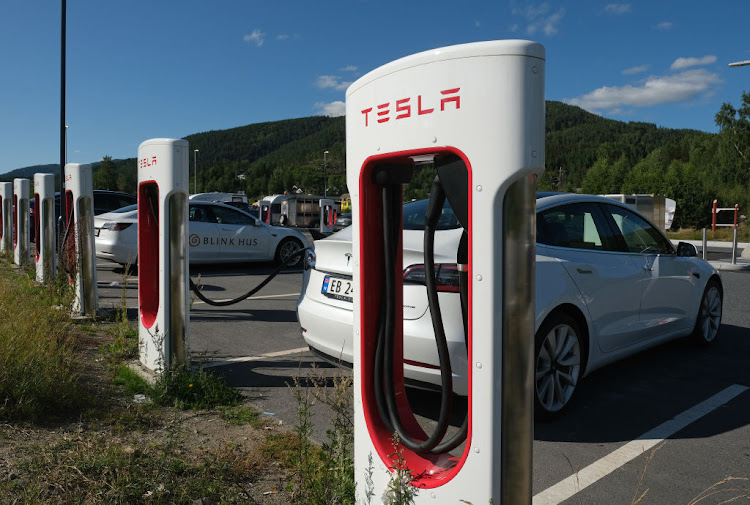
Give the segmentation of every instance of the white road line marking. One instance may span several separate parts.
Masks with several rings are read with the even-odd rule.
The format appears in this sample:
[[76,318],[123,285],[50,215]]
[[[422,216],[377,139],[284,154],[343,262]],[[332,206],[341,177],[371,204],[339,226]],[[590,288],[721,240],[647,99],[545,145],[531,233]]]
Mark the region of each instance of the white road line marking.
[[309,347],[304,347],[287,350],[268,353],[256,356],[239,357],[217,362],[206,363],[203,368],[208,368],[222,366],[232,364],[256,361],[264,360],[264,359],[297,354],[308,351]]
[[672,419],[665,422],[576,473],[534,496],[532,501],[532,505],[557,505],[571,497],[657,445],[667,438],[721,406],[727,403],[750,388],[735,384],[697,405],[679,414]]
[[[256,300],[271,299],[287,297],[291,296],[298,297],[300,293],[291,293],[287,294],[269,295],[259,296],[255,296],[247,298],[247,300]],[[202,301],[197,299],[193,303],[194,305],[199,304],[206,304]],[[224,302],[232,299],[226,299],[224,300],[214,300],[217,302]]]

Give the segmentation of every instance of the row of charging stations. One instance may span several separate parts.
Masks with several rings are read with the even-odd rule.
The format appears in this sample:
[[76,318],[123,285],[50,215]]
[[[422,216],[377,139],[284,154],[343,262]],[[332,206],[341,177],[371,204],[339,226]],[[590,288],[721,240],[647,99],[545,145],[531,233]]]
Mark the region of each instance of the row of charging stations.
[[[67,189],[65,194],[66,224],[63,237],[67,271],[71,284],[75,285],[76,294],[73,305],[73,311],[82,314],[96,313],[97,303],[97,294],[94,239],[92,165],[66,164]],[[30,180],[19,178],[12,183],[0,183],[0,246],[4,252],[13,250],[14,262],[21,266],[30,260],[31,247],[29,222],[30,206]],[[36,278],[39,282],[47,282],[55,279],[57,263],[56,259],[57,239],[55,220],[55,198],[54,175],[39,173],[34,175],[34,225],[35,238],[34,258]]]
[[[347,182],[352,197],[354,270],[354,358],[355,473],[361,494],[383,496],[394,476],[394,453],[400,453],[412,477],[411,485],[421,489],[413,503],[531,503],[532,391],[534,308],[535,181],[544,169],[544,48],[537,43],[513,40],[477,43],[442,48],[394,61],[365,75],[350,86],[346,94]],[[403,361],[402,185],[408,183],[417,164],[432,163],[437,171],[425,227],[425,263],[428,300],[436,335],[443,382],[441,413],[434,431],[423,428],[412,413],[404,390]],[[447,198],[465,232],[456,260],[461,274],[461,299],[464,311],[469,378],[465,421],[458,429],[448,427],[452,397],[450,360],[440,338],[442,324],[430,253],[435,226]],[[398,433],[399,451],[394,450],[393,433]]]

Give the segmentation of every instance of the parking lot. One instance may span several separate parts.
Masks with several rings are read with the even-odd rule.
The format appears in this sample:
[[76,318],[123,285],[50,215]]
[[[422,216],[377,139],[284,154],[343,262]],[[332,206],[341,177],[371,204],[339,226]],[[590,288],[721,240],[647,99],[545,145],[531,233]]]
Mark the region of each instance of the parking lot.
[[[750,296],[750,277],[747,273],[722,271],[725,293],[723,329],[717,342],[705,349],[684,341],[673,342],[597,371],[583,381],[574,405],[563,419],[535,425],[533,483],[534,504],[579,503],[631,503],[647,491],[641,503],[664,504],[688,504],[703,492],[716,492],[700,503],[720,503],[736,495],[727,490],[734,488],[750,489],[750,481],[726,478],[750,479],[750,314],[745,307]],[[300,335],[294,307],[301,288],[301,271],[289,270],[280,275],[255,296],[231,307],[216,308],[195,300],[191,306],[190,343],[193,357],[208,361],[271,420],[293,426],[298,408],[289,388],[295,377],[345,375],[349,373],[332,367],[309,352]],[[272,271],[272,265],[191,266],[191,277],[204,285],[204,294],[213,299],[230,299],[246,292]],[[126,278],[118,265],[102,261],[98,265],[99,307],[118,307],[125,288],[130,317],[135,322],[137,307],[137,276]],[[328,411],[320,405],[315,406],[315,438],[324,441]],[[429,393],[418,393],[425,406],[433,401]]]

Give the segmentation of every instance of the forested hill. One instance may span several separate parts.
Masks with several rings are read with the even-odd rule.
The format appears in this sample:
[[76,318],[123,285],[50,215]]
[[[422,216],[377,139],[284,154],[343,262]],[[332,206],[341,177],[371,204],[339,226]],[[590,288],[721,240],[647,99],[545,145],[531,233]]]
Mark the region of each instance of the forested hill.
[[[733,120],[737,121],[734,109],[726,104],[717,116],[724,114],[728,126],[719,135],[690,130],[661,128],[649,123],[615,121],[589,113],[578,107],[552,101],[546,103],[546,169],[539,188],[598,193],[661,193],[678,200],[682,224],[698,225],[704,218],[702,209],[714,198],[732,199],[721,205],[750,204],[743,191],[737,191],[737,184],[748,183],[750,168],[740,150],[731,147],[744,139],[731,138]],[[312,194],[323,194],[324,172],[329,178],[328,194],[345,193],[345,121],[343,117],[334,118],[317,116],[254,124],[230,129],[197,133],[186,137],[190,144],[190,188],[193,189],[193,150],[198,149],[197,157],[198,191],[245,191],[252,200],[267,194],[299,190]],[[133,193],[136,185],[136,164],[134,160],[103,160],[95,169],[95,187],[122,190]],[[428,181],[419,178],[407,189],[410,197],[422,197],[428,189]],[[14,171],[1,177],[7,181],[17,176]]]
[[581,108],[549,100],[546,105],[546,137],[545,141],[546,161],[545,182],[558,177],[562,167],[566,189],[570,190],[581,187],[584,176],[601,154],[615,160],[623,156],[634,165],[657,148],[679,143],[684,139],[696,136],[714,136],[694,130],[661,128],[651,123],[635,122],[624,122],[605,118],[588,112]]

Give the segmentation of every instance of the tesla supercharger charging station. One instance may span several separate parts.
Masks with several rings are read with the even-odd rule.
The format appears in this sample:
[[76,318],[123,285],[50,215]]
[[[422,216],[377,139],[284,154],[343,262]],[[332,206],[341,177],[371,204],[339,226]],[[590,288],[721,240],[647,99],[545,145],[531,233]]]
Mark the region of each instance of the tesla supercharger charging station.
[[145,367],[153,371],[168,369],[173,363],[186,363],[188,354],[189,305],[188,292],[188,238],[189,143],[185,140],[169,139],[151,139],[142,143],[138,149],[138,246],[139,338],[140,360]]
[[55,175],[36,173],[34,177],[34,216],[35,246],[36,280],[40,282],[48,282],[54,279],[56,274],[56,262],[55,257],[56,243],[54,202],[55,194]]
[[[531,502],[531,461],[533,433],[533,393],[535,194],[536,179],[544,170],[544,84],[545,52],[543,46],[529,41],[510,40],[468,44],[437,49],[400,59],[368,73],[350,86],[346,96],[347,180],[353,204],[354,301],[355,472],[359,495],[381,499],[397,477],[393,468],[408,469],[417,492],[415,503],[445,504],[472,503],[518,504]],[[403,376],[403,269],[401,253],[402,187],[419,163],[433,163],[452,207],[466,232],[468,248],[457,252],[457,269],[465,274],[467,298],[465,315],[468,380],[467,415],[461,430],[465,440],[427,444],[428,436],[412,414],[405,394]],[[403,435],[395,451],[393,432],[398,423],[417,449],[408,448]],[[383,336],[389,337],[390,354],[380,348]]]
[[12,217],[13,213],[13,183],[3,181],[0,185],[0,251],[10,252],[13,247],[13,221]]
[[319,203],[320,207],[320,233],[330,233],[333,231],[336,220],[336,208],[335,201],[331,199],[320,199]]
[[259,204],[259,218],[264,222],[271,225],[271,203],[262,201]]
[[85,315],[97,314],[98,297],[94,229],[93,176],[92,166],[88,164],[69,163],[65,165],[65,198],[61,205],[61,211],[64,207],[64,253],[66,257],[65,265],[70,281],[74,286],[75,296],[72,309],[74,313]]
[[29,214],[30,182],[28,179],[16,178],[13,183],[13,231],[14,263],[17,265],[25,264],[29,259],[30,242],[29,221]]

